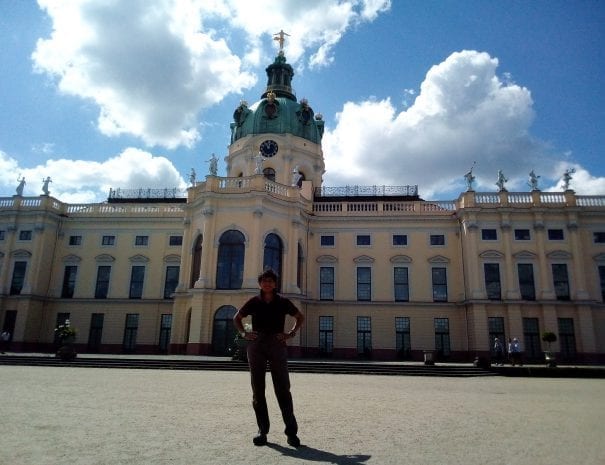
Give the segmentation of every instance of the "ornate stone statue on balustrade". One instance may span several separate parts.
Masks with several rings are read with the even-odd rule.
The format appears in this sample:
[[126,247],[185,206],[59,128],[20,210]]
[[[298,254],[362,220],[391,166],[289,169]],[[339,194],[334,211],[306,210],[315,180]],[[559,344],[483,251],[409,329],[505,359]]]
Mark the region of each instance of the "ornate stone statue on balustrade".
[[50,176],[46,176],[48,177],[45,179],[43,179],[43,185],[42,187],[43,195],[47,196],[50,194],[49,187],[49,183],[52,182]]
[[209,164],[209,174],[212,176],[217,176],[218,170],[218,159],[214,153],[212,153],[212,157],[208,160],[207,161]]
[[565,171],[565,172],[563,176],[563,186],[564,190],[569,190],[570,186],[569,187],[571,179],[572,181],[572,176],[570,176],[576,172],[575,168],[570,168]]
[[502,171],[503,170],[498,170],[498,179],[496,183],[497,187],[498,185],[499,192],[507,192],[507,189],[505,188],[505,184],[508,180],[504,175]]
[[20,180],[18,177],[18,183],[19,183],[16,189],[16,195],[18,196],[22,196],[25,185],[26,184],[25,177],[21,177]]
[[472,172],[476,163],[477,162],[473,162],[473,164],[470,170],[464,176],[467,186],[467,192],[469,191],[473,191],[473,184],[475,179],[476,179]]

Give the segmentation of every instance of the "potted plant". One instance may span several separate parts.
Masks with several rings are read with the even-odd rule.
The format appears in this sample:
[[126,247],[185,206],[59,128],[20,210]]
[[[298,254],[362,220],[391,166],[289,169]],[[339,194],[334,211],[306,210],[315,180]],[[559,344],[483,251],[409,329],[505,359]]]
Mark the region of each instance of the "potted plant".
[[556,367],[556,359],[554,355],[551,350],[551,343],[556,341],[557,337],[555,333],[549,331],[545,331],[542,335],[542,341],[546,342],[548,346],[548,350],[545,353],[545,360],[548,367]]
[[76,329],[71,326],[69,319],[67,319],[64,324],[56,326],[55,330],[56,337],[59,343],[59,348],[55,356],[67,361],[74,359],[77,355],[73,345],[75,341],[77,333]]
[[[248,341],[239,334],[239,332],[236,332],[235,337],[235,350],[232,357],[232,360],[236,360],[240,361],[247,362],[247,349]],[[243,323],[244,331],[247,332],[252,331],[252,327],[251,323]]]

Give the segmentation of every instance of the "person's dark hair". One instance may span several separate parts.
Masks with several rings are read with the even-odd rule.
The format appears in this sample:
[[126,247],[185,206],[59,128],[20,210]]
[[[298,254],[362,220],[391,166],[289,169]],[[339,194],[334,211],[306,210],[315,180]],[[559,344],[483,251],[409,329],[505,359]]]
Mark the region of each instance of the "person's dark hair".
[[258,280],[259,284],[262,280],[266,279],[270,279],[276,282],[277,284],[278,280],[278,277],[276,273],[272,270],[271,269],[267,269],[262,273],[258,276]]

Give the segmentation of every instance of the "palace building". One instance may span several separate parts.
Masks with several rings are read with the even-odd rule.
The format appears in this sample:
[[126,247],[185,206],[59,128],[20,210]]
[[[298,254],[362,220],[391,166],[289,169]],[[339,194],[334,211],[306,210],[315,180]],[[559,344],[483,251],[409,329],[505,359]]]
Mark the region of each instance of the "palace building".
[[605,363],[605,196],[580,196],[570,189],[563,192],[474,192],[472,185],[454,201],[421,200],[416,186],[331,188],[321,185],[325,168],[321,142],[325,123],[307,100],[298,101],[292,88],[293,71],[281,50],[267,70],[268,84],[259,101],[249,106],[244,101],[234,110],[225,177],[219,177],[213,164],[204,181],[194,182],[181,197],[178,191],[112,191],[107,203],[67,204],[47,194],[36,197],[17,195],[0,198],[0,326],[11,334],[11,351],[55,351],[54,328],[68,319],[77,332],[78,352],[230,355],[234,345],[233,314],[257,289],[257,275],[268,266],[279,274],[281,291],[300,308],[307,322],[290,346],[292,356],[423,360],[424,351],[434,351],[438,361],[471,361],[478,356],[489,356],[494,338],[520,338],[527,360],[543,361],[547,346],[541,335],[549,330],[558,336],[552,347],[559,361]]

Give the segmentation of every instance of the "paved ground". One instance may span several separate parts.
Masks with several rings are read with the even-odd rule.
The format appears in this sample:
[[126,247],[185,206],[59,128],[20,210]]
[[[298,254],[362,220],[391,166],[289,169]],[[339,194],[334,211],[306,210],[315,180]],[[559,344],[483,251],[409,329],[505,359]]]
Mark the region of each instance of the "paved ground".
[[267,447],[254,447],[250,441],[255,430],[247,372],[226,372],[112,369],[87,368],[0,366],[0,397],[2,421],[0,425],[0,465],[105,464],[109,465],[202,464],[230,465],[249,464],[283,465],[307,463],[349,465],[427,464],[570,465],[602,465],[605,461],[605,380],[551,379],[494,377],[480,378],[450,378],[352,375],[292,374],[293,393],[303,447],[297,450],[287,445],[273,392],[268,395],[273,426]]

